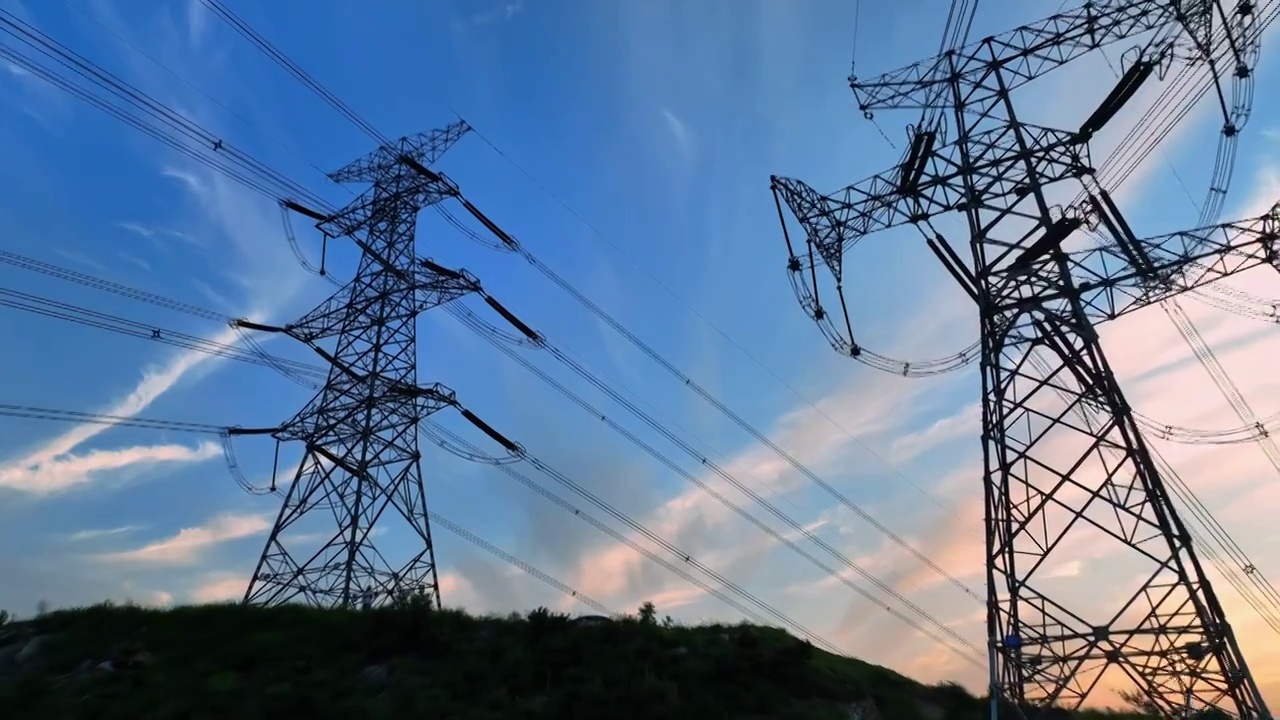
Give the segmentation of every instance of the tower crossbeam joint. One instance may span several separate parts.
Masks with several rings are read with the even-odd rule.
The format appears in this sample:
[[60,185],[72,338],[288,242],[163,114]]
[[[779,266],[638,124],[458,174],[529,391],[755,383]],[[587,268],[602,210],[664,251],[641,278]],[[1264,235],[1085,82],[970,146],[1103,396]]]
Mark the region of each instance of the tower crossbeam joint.
[[[849,82],[861,110],[868,112],[890,109],[951,109],[971,103],[982,103],[992,88],[988,80],[993,70],[1000,69],[1006,91],[1011,91],[1085,54],[1141,33],[1194,23],[1198,27],[1208,23],[1198,18],[1187,18],[1179,11],[1184,2],[1165,0],[1112,0],[1086,3],[1082,6],[898,69],[864,82],[851,76]],[[1198,3],[1200,13],[1206,15],[1212,11],[1213,2]]]

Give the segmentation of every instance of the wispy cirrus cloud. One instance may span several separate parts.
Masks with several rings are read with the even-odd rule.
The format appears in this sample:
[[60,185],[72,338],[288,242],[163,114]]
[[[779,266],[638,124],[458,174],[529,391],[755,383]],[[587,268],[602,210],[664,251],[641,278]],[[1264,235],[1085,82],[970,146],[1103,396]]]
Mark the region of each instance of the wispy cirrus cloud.
[[80,542],[100,539],[128,534],[137,531],[141,527],[134,525],[100,529],[86,529],[74,532],[67,538],[69,542]]
[[698,148],[696,135],[683,119],[666,107],[659,109],[667,129],[674,140],[681,170],[688,172],[693,167],[697,160]]
[[489,9],[471,16],[470,20],[473,25],[483,26],[510,21],[522,13],[525,8],[525,0],[506,0]]

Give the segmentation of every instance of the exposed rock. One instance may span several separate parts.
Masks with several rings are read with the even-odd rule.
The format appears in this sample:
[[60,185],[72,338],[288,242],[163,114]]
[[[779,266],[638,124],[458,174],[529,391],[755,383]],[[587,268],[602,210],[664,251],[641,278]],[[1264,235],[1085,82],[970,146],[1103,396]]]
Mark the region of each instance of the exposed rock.
[[947,713],[944,708],[933,703],[923,700],[916,700],[917,710],[920,720],[947,720]]
[[23,643],[11,643],[11,644],[0,646],[0,670],[4,670],[17,664],[16,657],[23,648]]
[[20,666],[28,666],[35,662],[39,659],[42,649],[50,642],[50,636],[44,636],[38,635],[33,637],[24,644],[22,648],[14,657],[16,664]]
[[388,681],[392,672],[389,667],[385,665],[373,665],[363,669],[360,674],[361,679],[371,682],[380,684]]
[[863,700],[853,703],[847,708],[847,720],[884,720],[873,699],[868,698]]
[[154,663],[154,656],[150,653],[144,650],[140,650],[123,656],[116,659],[113,664],[120,669],[140,669]]

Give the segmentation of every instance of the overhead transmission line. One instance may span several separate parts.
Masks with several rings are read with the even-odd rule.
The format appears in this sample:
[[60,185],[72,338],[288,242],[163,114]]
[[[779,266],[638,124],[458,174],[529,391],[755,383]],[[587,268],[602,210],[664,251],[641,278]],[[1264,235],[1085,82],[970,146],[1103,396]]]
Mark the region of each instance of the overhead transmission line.
[[[963,587],[963,585],[960,586]],[[775,445],[774,447],[776,447]],[[926,558],[925,560],[927,560]]]
[[[750,426],[739,416],[588,299],[561,276],[485,218],[478,218],[500,239],[499,243],[488,242],[464,225],[444,207],[437,205],[436,209],[450,224],[473,239],[492,249],[514,251],[536,269],[562,288],[631,343],[754,438],[765,443],[801,473],[818,484],[838,501],[863,519],[878,525],[872,517],[850,503],[755,428]],[[282,51],[232,11],[220,0],[200,0],[251,44],[301,82],[333,109],[374,140],[385,144],[386,137],[348,105],[308,74]],[[940,507],[946,508],[926,491],[810,401],[733,339],[709,321],[650,273],[652,278],[715,330],[858,445]],[[967,364],[976,354],[977,344],[946,358],[920,363],[905,362],[867,352],[867,359],[888,367],[903,366],[903,374],[934,374],[958,363]],[[953,0],[944,41],[954,46],[963,43],[972,25],[977,0]],[[493,150],[536,183],[542,185],[490,140],[472,126],[472,131]],[[579,214],[544,187],[554,199],[605,242],[606,238]],[[289,242],[304,267],[312,267],[298,249],[295,239]],[[464,199],[459,198],[474,216],[478,211]],[[973,593],[953,578],[946,578],[968,593]],[[905,549],[924,561],[913,548],[904,545]]]
[[[82,324],[118,332],[134,337],[157,340],[185,339],[171,344],[235,360],[278,368],[289,366],[288,377],[300,375],[322,378],[325,372],[322,368],[265,354],[259,346],[249,353],[234,346],[205,340],[169,330],[152,330],[151,326],[54,301],[45,301],[61,309],[72,308],[86,314],[95,321]],[[1219,549],[1236,560],[1246,575],[1275,601],[1280,597],[1233,540],[1166,463],[1165,473],[1170,475],[1175,493],[1215,538]],[[38,270],[52,276],[75,280],[89,286],[109,289],[126,297],[143,298],[160,307],[180,310],[202,317],[219,318],[219,313],[78,273],[6,252],[2,259],[22,267]],[[63,319],[79,321],[73,312],[45,313],[38,303],[30,303],[30,295],[0,289],[0,304]],[[1269,623],[1273,621],[1241,584],[1238,574],[1229,572],[1215,552],[1215,548],[1198,535],[1196,540],[1212,555],[1211,560],[1228,580]],[[18,294],[28,299],[26,303],[16,304],[5,302],[2,295]],[[168,423],[159,424],[148,420],[129,420],[143,427],[173,427]],[[459,319],[467,323],[478,323],[478,318],[468,311],[461,311]],[[471,450],[465,457],[474,461],[483,454],[468,444]],[[228,464],[235,473],[236,465],[233,455],[228,454]],[[526,484],[546,496],[546,492],[522,477]],[[21,411],[27,416],[33,412],[50,412],[29,408]],[[564,482],[563,476],[547,468],[548,473]],[[577,491],[584,492],[579,485],[569,485]],[[114,322],[102,323],[102,318],[108,318]],[[249,487],[245,481],[240,480],[242,487]],[[208,426],[210,433],[219,428]],[[634,522],[627,518],[625,522],[633,526]],[[487,329],[472,327],[483,333]],[[80,414],[71,419],[83,419]],[[602,502],[592,496],[592,502]],[[927,629],[917,628],[928,635]],[[553,498],[563,504],[563,499]]]
[[[49,420],[176,431],[188,433],[224,435],[233,428],[215,425],[149,418],[133,417],[6,404],[0,404],[0,416],[27,419]],[[506,552],[435,511],[430,511],[430,520],[463,539],[521,570],[529,575],[598,611],[607,614],[611,613],[608,607],[528,563]]]
[[219,357],[272,367],[288,378],[308,387],[316,387],[314,380],[323,378],[326,374],[321,368],[297,361],[269,355],[246,333],[241,333],[241,339],[250,345],[248,349],[149,324],[30,294],[0,287],[0,306],[76,323],[133,337],[150,340]]
[[215,147],[214,149],[216,150],[220,148]]
[[[137,99],[141,94],[135,90],[124,85],[123,81],[116,81],[113,83],[99,83],[100,87],[104,88],[118,97],[123,96],[134,100],[134,104],[138,104]],[[261,164],[256,164],[257,167],[251,171],[258,174],[264,174],[283,186],[287,187],[293,182]],[[248,178],[248,182],[242,183],[254,190],[261,193],[269,193],[270,191],[261,183],[251,182],[253,178]],[[223,152],[226,147],[224,141],[216,140],[210,143],[210,150],[216,152]],[[149,104],[145,104],[148,110],[154,111],[157,105],[163,111],[163,105],[156,104],[153,99]],[[217,164],[210,164],[211,168],[217,170],[222,173],[227,174],[227,168]],[[927,620],[941,628],[946,627],[930,616],[927,616]],[[33,63],[29,63],[25,57],[19,55],[18,59],[23,60],[23,64],[32,67],[39,67]],[[21,21],[14,18],[1,18],[5,23],[12,24]],[[302,195],[313,201],[317,200],[313,193],[306,192]],[[64,50],[55,49],[54,56],[63,56]],[[88,64],[86,60],[80,59],[77,63],[82,66]],[[327,204],[322,201],[316,203],[322,208],[326,208]],[[247,179],[243,176],[228,176],[234,179]],[[103,73],[93,73],[93,77],[101,77]],[[26,37],[31,37],[31,33],[27,33]],[[191,126],[195,126],[195,123],[187,123]],[[213,137],[207,134],[203,137]],[[125,87],[125,91],[119,89]],[[166,115],[161,111],[160,115]]]
[[[323,205],[323,199],[215,135],[30,25],[0,7],[0,42],[7,36],[29,49],[25,51],[0,43],[0,57],[116,118],[189,158],[266,197],[294,196]],[[75,80],[58,74],[57,65],[88,86],[77,85]]]
[[[1154,462],[1167,479],[1174,494],[1204,532],[1188,527],[1197,545],[1225,579],[1273,631],[1280,633],[1280,594],[1163,456],[1151,447]],[[1115,187],[1126,179],[1205,95],[1214,83],[1211,73],[1198,72],[1192,65],[1183,65],[1170,87],[1173,92],[1162,94],[1152,111],[1145,113],[1100,172],[1099,181]],[[1230,443],[1255,442],[1276,472],[1280,474],[1280,450],[1264,420],[1259,418],[1177,298],[1161,301],[1160,306],[1243,426],[1223,434]],[[1234,166],[1237,136],[1250,115],[1253,97],[1253,73],[1237,73],[1233,74],[1232,101],[1229,111],[1224,103],[1224,129],[1221,135],[1208,197],[1199,209],[1199,226],[1215,224],[1220,216]],[[1280,4],[1273,0],[1265,4],[1255,27],[1246,29],[1242,49],[1220,41],[1220,61],[1229,59],[1228,53],[1238,53],[1237,64],[1251,70],[1256,63],[1260,35],[1280,13]],[[1137,416],[1138,423],[1166,438],[1172,433],[1166,428],[1150,428],[1149,417]],[[1219,40],[1226,38],[1227,28],[1218,27]],[[1113,161],[1117,154],[1122,158],[1118,171]],[[1158,130],[1151,130],[1151,124],[1162,122]],[[1118,79],[1120,73],[1108,62]]]
[[[1234,588],[1271,628],[1280,632],[1280,595],[1166,460],[1152,447],[1153,458],[1173,491],[1197,522],[1209,533],[1212,543],[1192,526],[1193,540]],[[1175,77],[1099,170],[1098,180],[1114,189],[1132,173],[1213,86],[1216,78],[1189,64],[1183,66]],[[1176,298],[1161,305],[1244,425],[1240,428],[1209,433],[1157,423],[1148,416],[1134,413],[1140,426],[1174,442],[1217,443],[1257,442],[1279,472],[1280,454],[1265,424],[1256,417]],[[1251,72],[1233,74],[1231,109],[1223,104],[1225,118],[1206,202],[1198,208],[1200,226],[1212,225],[1220,215],[1234,165],[1236,140],[1251,110],[1254,80]],[[1280,13],[1280,3],[1272,1],[1264,4],[1258,26],[1242,29],[1243,47],[1224,42],[1228,30],[1220,26],[1215,30],[1220,62],[1236,52],[1235,65],[1251,70],[1256,63],[1260,34]],[[1078,410],[1087,424],[1092,420],[1084,409]],[[1108,59],[1110,69],[1118,78],[1119,73]],[[1243,22],[1253,22],[1254,15],[1246,15]],[[1233,560],[1237,567],[1231,567],[1226,560]],[[1254,299],[1254,305],[1269,304]],[[1032,356],[1033,365],[1040,360]]]
[[[168,345],[273,368],[286,377],[305,387],[312,387],[329,372],[323,367],[266,353],[249,332],[240,331],[238,339],[248,345],[247,349],[156,325],[0,287],[0,305],[11,308]],[[157,306],[223,322],[239,330],[236,318],[205,308],[201,308],[7,251],[0,251],[0,262],[147,302]],[[1280,413],[1270,415],[1256,423],[1226,428],[1202,429],[1167,423],[1134,410],[1135,417],[1140,426],[1161,439],[1179,444],[1206,445],[1233,445],[1256,442],[1259,437],[1280,432]],[[473,315],[473,320],[482,324],[486,333],[512,345],[537,346],[526,338],[505,332]]]
[[[550,501],[601,531],[761,624],[767,624],[766,619],[719,589],[699,579],[645,548],[517,471],[489,458],[472,444],[432,420],[427,438],[467,460],[488,462]],[[663,537],[606,502],[543,461],[525,452],[522,458],[545,475],[567,487],[627,526],[756,606],[802,635],[836,653],[839,648],[761,599],[732,582]],[[151,303],[158,306],[210,319],[230,320],[220,313],[119,284],[6,252],[0,259],[22,267]],[[44,409],[0,406],[0,415],[46,419],[65,419],[153,428],[170,428],[219,434],[226,438],[235,432],[232,428],[186,424],[86,413],[69,413]],[[180,345],[186,348],[216,355],[234,360],[277,368],[288,367],[291,373],[323,377],[326,371],[321,368],[268,355],[257,346],[252,352],[244,352],[234,346],[204,340]],[[259,494],[278,493],[274,485],[268,490],[254,488],[244,480],[230,446],[225,444],[227,463],[240,486]],[[129,321],[109,316],[121,323],[85,323],[101,329],[116,330],[118,326],[129,327]],[[77,321],[73,313],[49,316]],[[150,337],[145,334],[125,332],[133,337]],[[27,305],[16,308],[30,310],[39,306]],[[924,634],[931,635],[927,628],[917,627]],[[104,314],[87,310],[96,317]]]
[[[508,249],[516,253],[674,377],[683,385],[706,401],[758,441],[764,444],[795,469],[890,540],[977,601],[983,603],[982,597],[934,562],[829,484],[766,436],[620,323],[504,231],[464,197],[459,194],[458,199],[467,211],[480,222]],[[308,75],[303,79],[304,72],[281,51],[248,24],[240,19],[219,0],[200,0],[203,4],[215,12],[252,44],[302,82],[319,97],[375,140],[385,142],[385,138],[356,112]],[[561,362],[574,368],[576,364],[548,344],[549,349]],[[695,458],[704,460],[696,450],[690,450]],[[672,438],[679,445],[684,443],[678,438]],[[801,527],[788,519],[790,525]],[[633,412],[644,413],[636,407]],[[652,421],[646,414],[643,419]]]
[[[1280,12],[1280,2],[1270,0],[1261,11],[1261,19],[1255,22],[1252,14],[1240,16],[1253,27],[1241,28],[1239,43],[1224,42],[1230,29],[1222,26],[1215,27],[1215,47],[1219,47],[1217,62],[1232,60],[1247,71],[1233,73],[1231,109],[1224,103],[1222,107],[1225,117],[1208,198],[1199,209],[1199,227],[1218,222],[1234,167],[1237,139],[1251,112],[1254,82],[1252,70],[1258,55],[1261,34]],[[1170,92],[1163,93],[1149,112],[1145,113],[1116,151],[1100,169],[1098,182],[1112,190],[1127,178],[1215,84],[1212,74],[1187,63],[1182,67],[1170,86]],[[1244,427],[1263,429],[1263,424],[1177,298],[1160,301],[1161,308]],[[1251,436],[1275,471],[1280,475],[1280,448],[1268,432],[1255,432]],[[1121,73],[1108,61],[1108,66],[1118,80]],[[1083,191],[1076,201],[1081,202],[1086,195]],[[1153,123],[1161,123],[1156,130],[1152,128]],[[1116,171],[1116,162],[1122,163]]]
[[[1198,532],[1195,538],[1222,574],[1265,620],[1279,629],[1274,616],[1279,606],[1270,609],[1262,603],[1280,603],[1280,596],[1238,545],[1161,457],[1164,473],[1170,477],[1173,491],[1215,540],[1212,545]],[[182,337],[185,341],[171,344],[221,357],[275,368],[291,379],[301,375],[322,379],[326,371],[321,367],[268,355],[259,347],[246,351],[238,347],[167,330],[81,308],[75,308],[97,321],[84,324],[139,338],[166,341]],[[167,308],[184,307],[185,311],[204,317],[217,317],[219,313],[74,272],[61,272],[62,268],[7,253],[4,259],[29,268],[36,268],[54,277],[75,277],[84,284],[99,287],[108,287],[128,297],[145,297],[158,306]],[[2,298],[12,291],[0,289],[0,304],[66,320],[79,321],[74,313],[44,313],[37,303],[10,304]],[[454,439],[454,445],[465,449],[458,455],[472,461],[492,461],[473,445],[461,441],[452,433],[439,429]],[[546,491],[517,473],[508,473],[541,494],[562,506],[567,502],[557,496],[549,497]],[[228,465],[242,487],[258,493],[263,492],[249,485],[238,472],[233,453],[227,452]],[[1235,561],[1245,577],[1225,566],[1219,550]],[[1255,584],[1265,595],[1261,600],[1241,584],[1246,579]],[[471,311],[458,312],[461,321],[471,323],[479,322]],[[55,301],[45,301],[60,308],[75,307]],[[562,482],[569,483],[561,474],[549,471]],[[492,335],[491,328],[472,328]],[[569,484],[577,492],[587,492],[575,484]],[[445,446],[438,438],[430,438],[438,445]],[[581,518],[581,511],[575,508],[571,511]],[[624,518],[627,524],[636,526],[630,518]],[[591,502],[604,502],[591,495]],[[927,635],[927,628],[916,628]],[[155,427],[148,420],[145,427]],[[105,317],[113,322],[100,322]]]

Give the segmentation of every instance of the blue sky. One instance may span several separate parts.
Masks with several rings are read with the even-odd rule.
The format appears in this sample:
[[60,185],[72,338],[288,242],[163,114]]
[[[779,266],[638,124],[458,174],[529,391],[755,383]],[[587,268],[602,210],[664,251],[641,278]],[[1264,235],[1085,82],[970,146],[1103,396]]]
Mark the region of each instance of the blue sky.
[[[770,173],[793,175],[827,191],[890,166],[899,155],[858,112],[844,80],[855,41],[853,2],[468,2],[369,4],[324,0],[300,14],[266,2],[227,4],[380,130],[394,136],[444,125],[458,111],[508,157],[469,136],[440,163],[473,202],[648,343],[845,493],[973,586],[981,587],[976,377],[970,370],[930,381],[883,376],[834,354],[796,306],[784,274],[786,256],[767,186]],[[300,269],[286,245],[276,207],[28,75],[0,71],[1,198],[5,249],[234,315],[285,322],[309,310],[332,288]],[[88,434],[60,424],[2,419],[0,437],[1,606],[28,613],[42,597],[57,607],[125,596],[151,603],[204,601],[239,595],[260,549],[276,503],[239,492],[219,450],[199,437],[127,428]],[[759,535],[438,310],[420,321],[420,379],[450,385],[464,404],[539,457],[849,651],[926,678],[978,679],[969,668]],[[21,4],[7,0],[2,6],[339,205],[351,196],[320,176],[371,149],[368,139],[192,0],[140,5],[93,0]],[[477,247],[428,212],[420,217],[420,252],[448,265],[468,267],[513,311],[669,422],[689,430],[699,447],[788,512],[974,641],[981,642],[980,607],[935,579],[688,391],[516,257]],[[175,348],[3,309],[0,330],[7,339],[5,403],[267,427],[288,419],[311,394],[267,369],[184,354]],[[629,609],[648,597],[681,619],[734,618],[734,611],[697,594],[496,472],[431,449],[424,464],[432,508],[611,607]],[[939,356],[968,344],[977,325],[945,273],[909,233],[887,233],[859,246],[847,280],[861,339],[876,351],[903,357]],[[1134,407],[1168,422],[1203,428],[1238,424],[1167,322],[1153,310],[1103,333],[1122,377],[1137,378]],[[1260,566],[1278,556],[1267,516],[1237,505],[1276,484],[1256,447],[1170,448],[1167,454]],[[1140,235],[1166,231],[1195,220],[1170,167],[1199,195],[1207,178],[1215,122],[1202,111],[1129,182],[1121,196]],[[436,533],[446,603],[493,611],[572,603],[445,532]],[[945,17],[936,3],[864,6],[856,38],[859,74],[870,75],[934,53]],[[1262,363],[1275,329],[1187,304],[1260,417],[1276,412]],[[0,285],[205,337],[235,340],[225,327],[0,265]],[[1239,160],[1230,215],[1253,213],[1277,197],[1274,100],[1260,91]],[[1096,60],[1034,89],[1028,106],[1040,109],[1111,86],[1105,65]],[[521,352],[648,441],[654,434],[543,355]],[[982,5],[974,37],[1029,19],[1045,9],[995,2]],[[236,443],[237,457],[251,481],[270,473],[272,443],[248,438]],[[1263,637],[1248,646],[1273,689],[1280,683],[1280,653]],[[330,246],[333,272],[350,273],[356,255],[339,242]],[[312,362],[309,352],[277,337],[266,344],[272,352]],[[906,116],[884,115],[879,125],[901,147]],[[296,219],[303,245],[316,261],[320,239]],[[1245,279],[1258,294],[1278,294],[1271,275]],[[659,449],[702,476],[695,461],[663,443]],[[1264,50],[1259,88],[1275,67]],[[1098,158],[1120,134],[1113,132],[1094,146]],[[1219,471],[1198,485],[1195,469]]]

